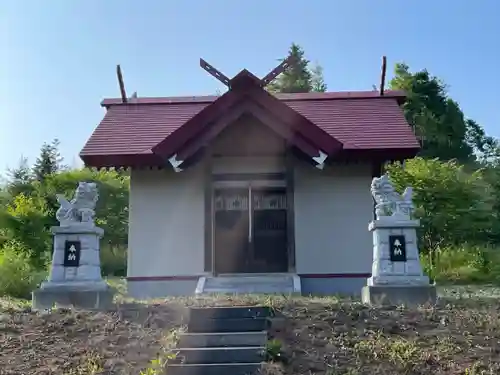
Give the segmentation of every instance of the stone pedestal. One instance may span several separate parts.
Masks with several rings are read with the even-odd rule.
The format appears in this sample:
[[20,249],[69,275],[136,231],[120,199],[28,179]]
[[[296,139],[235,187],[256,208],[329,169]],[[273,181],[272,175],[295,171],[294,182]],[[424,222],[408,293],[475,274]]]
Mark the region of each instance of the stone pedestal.
[[[102,279],[100,263],[100,239],[103,235],[103,229],[92,225],[77,224],[69,226],[53,227],[54,241],[53,255],[50,273],[48,280],[42,284],[40,288],[32,293],[33,309],[46,309],[54,307],[72,307],[86,309],[106,309],[111,307],[113,303],[114,290]],[[76,246],[71,252],[67,251],[69,245]],[[64,256],[72,258],[68,263]]]
[[383,216],[371,222],[368,229],[373,233],[373,253],[372,276],[367,280],[367,284],[362,291],[362,302],[372,304],[387,304],[396,305],[400,304],[411,305],[419,305],[429,303],[434,304],[436,300],[436,291],[435,286],[429,284],[429,278],[424,274],[420,263],[416,231],[420,224],[418,220],[413,220],[388,216]]

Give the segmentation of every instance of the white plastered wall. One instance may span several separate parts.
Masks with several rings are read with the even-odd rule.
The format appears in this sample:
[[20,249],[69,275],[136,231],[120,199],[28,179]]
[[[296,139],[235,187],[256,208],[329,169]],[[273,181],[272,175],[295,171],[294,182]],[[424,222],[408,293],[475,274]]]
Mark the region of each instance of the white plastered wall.
[[284,158],[279,156],[269,157],[264,156],[262,157],[217,157],[212,160],[212,174],[227,173],[277,173],[285,171],[285,162]]
[[297,164],[295,171],[295,228],[296,268],[298,274],[337,274],[370,273],[372,261],[372,237],[367,227],[373,216],[373,202],[370,191],[372,175],[371,164],[351,164],[325,167],[322,171],[307,165]]
[[204,274],[204,184],[203,163],[200,164],[180,173],[176,173],[171,170],[133,170],[131,174],[129,206],[129,228],[128,277],[175,276],[190,276]]

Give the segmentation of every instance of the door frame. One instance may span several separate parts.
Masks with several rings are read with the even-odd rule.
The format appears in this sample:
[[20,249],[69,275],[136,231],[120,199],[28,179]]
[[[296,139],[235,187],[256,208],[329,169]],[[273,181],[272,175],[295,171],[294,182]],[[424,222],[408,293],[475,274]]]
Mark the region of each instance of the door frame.
[[[228,178],[218,181],[216,177],[210,173],[209,190],[209,196],[210,203],[205,205],[206,209],[210,208],[209,216],[210,218],[210,270],[214,277],[218,275],[216,268],[215,225],[215,193],[217,189],[232,188],[247,188],[249,191],[249,213],[251,210],[251,188],[271,188],[275,187],[280,188],[285,188],[285,192],[287,200],[287,246],[288,272],[293,272],[295,267],[295,262],[294,245],[295,241],[294,234],[294,225],[289,221],[294,219],[293,204],[289,202],[293,199],[293,192],[290,188],[289,178],[286,173],[280,174],[282,177],[278,179],[266,179],[266,174],[262,174],[262,178],[259,179],[259,174],[247,174],[248,180],[241,174],[235,174],[235,179]],[[205,267],[207,266],[207,262],[205,262]],[[205,199],[208,198],[206,193]],[[229,177],[226,173],[225,177]]]

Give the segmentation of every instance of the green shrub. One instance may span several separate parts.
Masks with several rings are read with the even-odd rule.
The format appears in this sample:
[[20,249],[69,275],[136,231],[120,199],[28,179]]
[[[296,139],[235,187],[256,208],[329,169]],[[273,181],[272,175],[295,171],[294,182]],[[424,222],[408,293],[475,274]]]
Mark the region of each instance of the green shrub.
[[30,298],[31,292],[39,286],[46,276],[46,269],[38,269],[33,266],[31,262],[27,251],[23,249],[21,244],[10,240],[0,251],[0,296],[8,296],[18,298]]
[[9,239],[23,245],[15,247],[16,252],[24,251],[29,258],[32,265],[37,268],[43,267],[51,257],[51,242],[52,238],[48,229],[48,225],[50,218],[47,214],[45,204],[40,200],[20,194],[14,198],[7,207],[5,212],[3,213],[2,222],[4,226],[0,235],[3,239],[3,247],[7,246],[5,240]]
[[96,225],[104,229],[104,236],[102,240],[102,244],[110,244],[114,246],[125,246],[127,242],[128,216],[129,178],[118,172],[114,171],[94,170],[83,168],[84,169],[70,170],[50,175],[45,180],[43,184],[38,187],[37,194],[45,203],[49,210],[49,215],[53,217],[52,225],[57,225],[55,218],[55,213],[59,205],[56,200],[56,194],[63,194],[67,199],[71,199],[74,195],[75,189],[80,181],[94,182],[98,184],[99,197],[96,208]]
[[500,248],[485,246],[476,246],[465,244],[460,247],[445,247],[437,249],[435,256],[434,264],[431,264],[431,258],[429,254],[421,254],[421,260],[423,265],[424,271],[437,282],[442,283],[458,283],[462,284],[479,283],[500,283]]
[[271,339],[266,343],[265,352],[266,361],[271,362],[278,362],[283,360],[283,357],[282,342],[276,339]]
[[418,157],[406,161],[404,166],[400,163],[394,163],[387,166],[390,177],[397,190],[401,193],[408,185],[414,188],[415,217],[420,219],[421,226],[419,230],[419,243],[424,253],[429,251],[433,251],[443,246],[460,246],[464,243],[483,243],[489,240],[488,235],[491,231],[492,215],[491,204],[487,187],[483,178],[482,170],[478,170],[473,173],[466,172],[464,167],[455,161],[443,162],[436,159],[431,160]]
[[121,277],[126,276],[127,270],[127,252],[125,248],[116,246],[102,245],[100,252],[101,264],[101,272],[104,277],[109,276],[119,276]]

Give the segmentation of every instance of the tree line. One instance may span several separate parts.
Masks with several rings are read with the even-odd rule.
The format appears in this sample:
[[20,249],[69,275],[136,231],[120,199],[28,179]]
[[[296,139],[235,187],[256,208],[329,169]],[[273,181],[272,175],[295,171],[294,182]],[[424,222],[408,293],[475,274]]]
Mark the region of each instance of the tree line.
[[21,158],[18,166],[8,171],[5,185],[0,188],[0,296],[7,295],[18,297],[28,297],[31,290],[46,277],[52,257],[52,235],[49,228],[58,224],[55,214],[59,206],[56,199],[56,194],[62,194],[71,199],[79,181],[92,181],[98,184],[100,198],[96,207],[96,224],[104,229],[104,237],[101,242],[101,257],[103,274],[121,276],[126,275],[126,260],[128,213],[129,179],[127,172],[96,170],[86,168],[72,169],[63,164],[64,161],[59,152],[59,140],[42,144],[39,156],[33,165],[29,165],[26,158]]
[[[497,139],[486,134],[483,127],[472,119],[466,117],[458,103],[449,96],[445,83],[425,70],[413,72],[407,64],[395,64],[394,75],[388,85],[390,89],[404,90],[408,97],[402,107],[407,120],[422,144],[419,155],[403,164],[393,163],[386,166],[392,180],[400,191],[407,186],[414,186],[416,214],[422,224],[419,234],[420,246],[424,265],[433,277],[441,281],[500,281],[500,258],[496,249],[500,244],[500,144]],[[52,251],[51,225],[56,225],[55,214],[58,207],[55,194],[62,193],[70,199],[79,180],[92,181],[98,183],[100,196],[97,206],[97,224],[105,229],[101,255],[104,275],[124,275],[126,271],[129,177],[127,171],[80,169],[71,169],[65,163],[59,152],[59,141],[42,144],[38,158],[31,167],[24,157],[15,168],[9,170],[4,184],[0,188],[0,295],[4,294],[25,297],[46,274]],[[328,89],[323,76],[323,68],[318,64],[313,65],[305,56],[304,50],[298,44],[292,44],[290,52],[298,62],[268,86],[270,92],[292,93],[297,92],[324,92]]]

